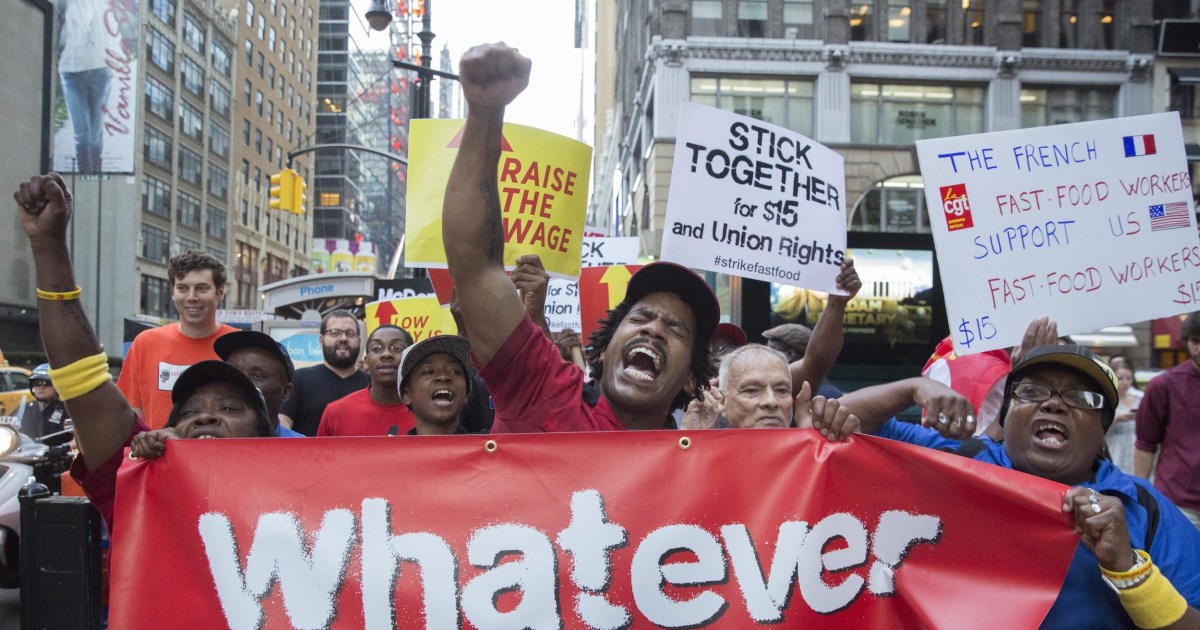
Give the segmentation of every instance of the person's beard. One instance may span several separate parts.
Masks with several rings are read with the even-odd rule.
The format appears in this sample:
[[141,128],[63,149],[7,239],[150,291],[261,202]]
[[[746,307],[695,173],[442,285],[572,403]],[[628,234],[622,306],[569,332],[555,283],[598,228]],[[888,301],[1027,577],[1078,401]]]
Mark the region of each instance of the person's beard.
[[347,369],[356,365],[358,357],[351,347],[345,356],[337,355],[338,345],[332,347],[323,347],[323,354],[325,362],[332,367],[338,369]]

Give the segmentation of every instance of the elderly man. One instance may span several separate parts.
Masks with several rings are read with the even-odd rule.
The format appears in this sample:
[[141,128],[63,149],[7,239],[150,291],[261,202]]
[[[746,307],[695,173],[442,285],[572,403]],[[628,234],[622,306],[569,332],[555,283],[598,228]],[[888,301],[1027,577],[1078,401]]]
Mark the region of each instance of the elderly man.
[[[14,196],[21,209],[20,223],[30,242],[37,279],[40,329],[54,332],[43,337],[52,379],[73,418],[79,452],[70,472],[100,511],[112,532],[117,472],[123,457],[123,448],[148,433],[148,427],[107,373],[107,359],[84,312],[67,248],[66,232],[71,213],[71,197],[61,177],[54,173],[24,182]],[[180,438],[256,437],[272,435],[265,401],[252,382],[235,367],[220,361],[210,360],[193,364],[175,379],[170,394],[174,404],[165,420]],[[149,444],[161,447],[161,440]]]
[[[749,344],[731,352],[722,360],[719,370],[716,389],[704,392],[704,397],[689,404],[681,425],[683,429],[732,428],[784,428],[796,425],[793,413],[796,403],[808,407],[811,387],[806,381],[801,387],[800,393],[793,399],[792,382],[788,360],[781,352],[759,344]],[[859,419],[844,410],[831,416],[831,421],[817,428],[827,439],[840,440],[859,430]],[[808,423],[803,428],[813,428]]]
[[[986,435],[963,442],[943,437],[931,429],[885,419],[917,400],[930,388],[910,381],[933,381],[918,379],[858,390],[836,401],[813,400],[814,423],[821,426],[833,412],[852,411],[867,429],[877,428],[876,435],[949,451],[1075,487],[1066,490],[1060,508],[1070,516],[1081,539],[1060,594],[1043,623],[1046,628],[1200,628],[1200,535],[1175,505],[1144,480],[1121,472],[1104,456],[1104,434],[1114,417],[1117,395],[1116,377],[1104,362],[1087,350],[1071,345],[1036,345],[1026,342],[1021,347],[1030,349],[1017,363],[1005,382],[1005,397],[999,418],[1005,437],[999,442]],[[946,427],[944,412],[934,426]],[[965,410],[971,403],[962,399]]]

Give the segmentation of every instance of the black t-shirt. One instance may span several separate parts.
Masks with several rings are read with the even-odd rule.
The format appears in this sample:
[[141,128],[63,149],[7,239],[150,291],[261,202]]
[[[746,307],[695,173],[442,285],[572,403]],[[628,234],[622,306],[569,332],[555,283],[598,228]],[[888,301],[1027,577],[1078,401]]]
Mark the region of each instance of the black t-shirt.
[[471,389],[465,406],[460,417],[460,426],[470,433],[486,434],[490,432],[494,419],[494,405],[485,383],[477,373],[472,376]]
[[329,403],[369,386],[371,381],[370,376],[359,369],[344,379],[322,364],[310,367],[297,370],[293,380],[294,389],[290,398],[281,405],[280,413],[294,420],[293,430],[306,436],[312,437],[316,434],[324,409]]

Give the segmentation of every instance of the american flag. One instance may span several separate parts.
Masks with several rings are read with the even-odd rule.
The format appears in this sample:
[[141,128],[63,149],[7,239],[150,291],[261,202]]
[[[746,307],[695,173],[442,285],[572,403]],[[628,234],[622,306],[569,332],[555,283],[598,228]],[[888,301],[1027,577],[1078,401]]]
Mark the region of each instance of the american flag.
[[1173,203],[1153,205],[1149,206],[1149,213],[1152,231],[1156,231],[1189,227],[1191,223],[1191,216],[1187,202],[1173,202]]

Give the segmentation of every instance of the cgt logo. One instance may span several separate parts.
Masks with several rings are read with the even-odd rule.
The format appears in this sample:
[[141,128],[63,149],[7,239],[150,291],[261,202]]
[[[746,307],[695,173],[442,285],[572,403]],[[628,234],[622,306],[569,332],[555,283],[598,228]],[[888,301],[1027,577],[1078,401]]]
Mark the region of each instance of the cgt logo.
[[973,223],[968,195],[964,184],[957,184],[940,188],[940,195],[948,231],[954,231],[973,227]]

